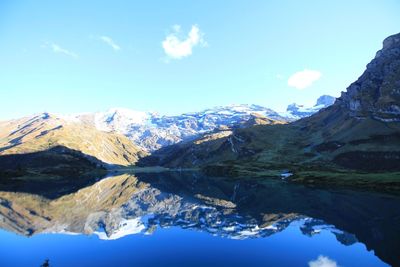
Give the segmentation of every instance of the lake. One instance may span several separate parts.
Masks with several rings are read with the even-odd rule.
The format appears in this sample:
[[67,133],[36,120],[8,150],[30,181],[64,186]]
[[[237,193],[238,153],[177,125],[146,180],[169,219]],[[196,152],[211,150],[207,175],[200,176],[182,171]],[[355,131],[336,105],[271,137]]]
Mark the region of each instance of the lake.
[[210,177],[190,172],[175,173],[116,174],[103,178],[89,176],[66,179],[24,181],[14,180],[0,183],[0,266],[41,266],[47,259],[50,266],[262,266],[400,266],[400,200],[398,196],[344,189],[324,189],[291,184],[281,180],[244,178],[239,179]]

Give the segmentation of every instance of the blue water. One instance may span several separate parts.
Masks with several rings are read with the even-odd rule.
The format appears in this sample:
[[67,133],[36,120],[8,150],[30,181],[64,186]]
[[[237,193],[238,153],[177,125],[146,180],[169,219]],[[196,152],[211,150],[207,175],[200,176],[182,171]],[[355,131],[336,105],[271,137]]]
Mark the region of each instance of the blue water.
[[14,267],[41,266],[47,258],[51,266],[192,266],[308,266],[312,267],[359,266],[399,266],[400,228],[400,199],[395,196],[368,192],[320,189],[288,184],[281,181],[271,180],[210,178],[195,174],[163,174],[134,176],[126,174],[100,180],[96,179],[91,183],[68,188],[64,182],[59,192],[54,185],[32,189],[26,186],[10,189],[0,189],[0,267]]
[[299,229],[299,223],[295,222],[283,231],[267,238],[236,240],[214,236],[206,233],[192,230],[186,230],[175,227],[159,229],[151,235],[140,234],[127,236],[117,240],[101,240],[96,236],[52,234],[44,234],[28,238],[4,231],[0,231],[0,250],[2,254],[0,261],[1,266],[39,266],[45,259],[49,259],[51,266],[67,267],[74,266],[230,266],[308,266],[308,263],[322,255],[327,257],[341,266],[389,266],[376,257],[372,251],[367,251],[365,245],[358,243],[348,246],[339,243],[333,234],[328,231],[324,231],[311,237],[303,235]]

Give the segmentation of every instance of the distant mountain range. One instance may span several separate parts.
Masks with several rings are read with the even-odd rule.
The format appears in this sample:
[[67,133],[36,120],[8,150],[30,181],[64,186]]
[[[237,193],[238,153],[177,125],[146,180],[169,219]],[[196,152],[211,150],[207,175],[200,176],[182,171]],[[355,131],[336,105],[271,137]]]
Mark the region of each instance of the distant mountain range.
[[210,109],[195,113],[188,113],[176,116],[161,116],[155,113],[136,111],[120,108],[114,108],[104,112],[88,114],[75,117],[82,121],[91,124],[101,131],[112,132],[116,132],[125,135],[137,145],[148,151],[154,151],[163,147],[183,141],[190,140],[204,133],[209,132],[222,127],[237,127],[250,120],[255,113],[269,118],[273,121],[286,121],[279,114],[269,109],[253,105],[234,105],[236,106],[221,107]]
[[115,132],[127,136],[135,144],[147,151],[152,152],[166,146],[175,144],[184,141],[188,141],[198,137],[203,134],[207,133],[220,129],[241,128],[252,125],[259,124],[278,124],[285,123],[309,116],[334,103],[335,98],[330,96],[323,96],[318,99],[317,103],[314,107],[308,108],[299,105],[293,104],[289,106],[287,112],[281,113],[276,112],[271,109],[257,105],[234,105],[210,108],[199,112],[187,113],[175,116],[163,116],[156,113],[137,111],[121,108],[114,108],[107,111],[90,114],[72,116],[77,120],[90,124],[102,131],[111,132]]

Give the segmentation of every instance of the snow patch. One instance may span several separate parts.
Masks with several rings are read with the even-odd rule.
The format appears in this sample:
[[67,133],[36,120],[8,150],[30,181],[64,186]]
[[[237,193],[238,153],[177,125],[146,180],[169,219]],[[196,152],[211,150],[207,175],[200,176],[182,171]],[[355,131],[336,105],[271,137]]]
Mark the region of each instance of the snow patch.
[[140,233],[146,228],[144,224],[142,223],[141,218],[134,218],[136,219],[132,219],[124,220],[120,222],[118,227],[116,227],[117,231],[114,232],[109,235],[108,235],[104,232],[98,232],[100,231],[93,232],[100,238],[98,239],[107,240],[115,240],[123,237],[129,235],[136,234]]

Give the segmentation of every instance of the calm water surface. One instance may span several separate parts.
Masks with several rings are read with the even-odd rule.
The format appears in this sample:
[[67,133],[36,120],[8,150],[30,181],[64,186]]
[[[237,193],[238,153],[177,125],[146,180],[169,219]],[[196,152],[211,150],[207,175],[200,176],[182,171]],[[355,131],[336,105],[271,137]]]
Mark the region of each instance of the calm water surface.
[[0,185],[0,266],[40,266],[47,258],[51,266],[313,266],[400,266],[400,197],[366,192],[343,190],[326,190],[288,184],[278,180],[235,179],[208,177],[195,173],[164,173],[159,174],[122,174],[108,177],[100,180],[87,177],[75,179],[75,184],[64,180],[4,183]]

